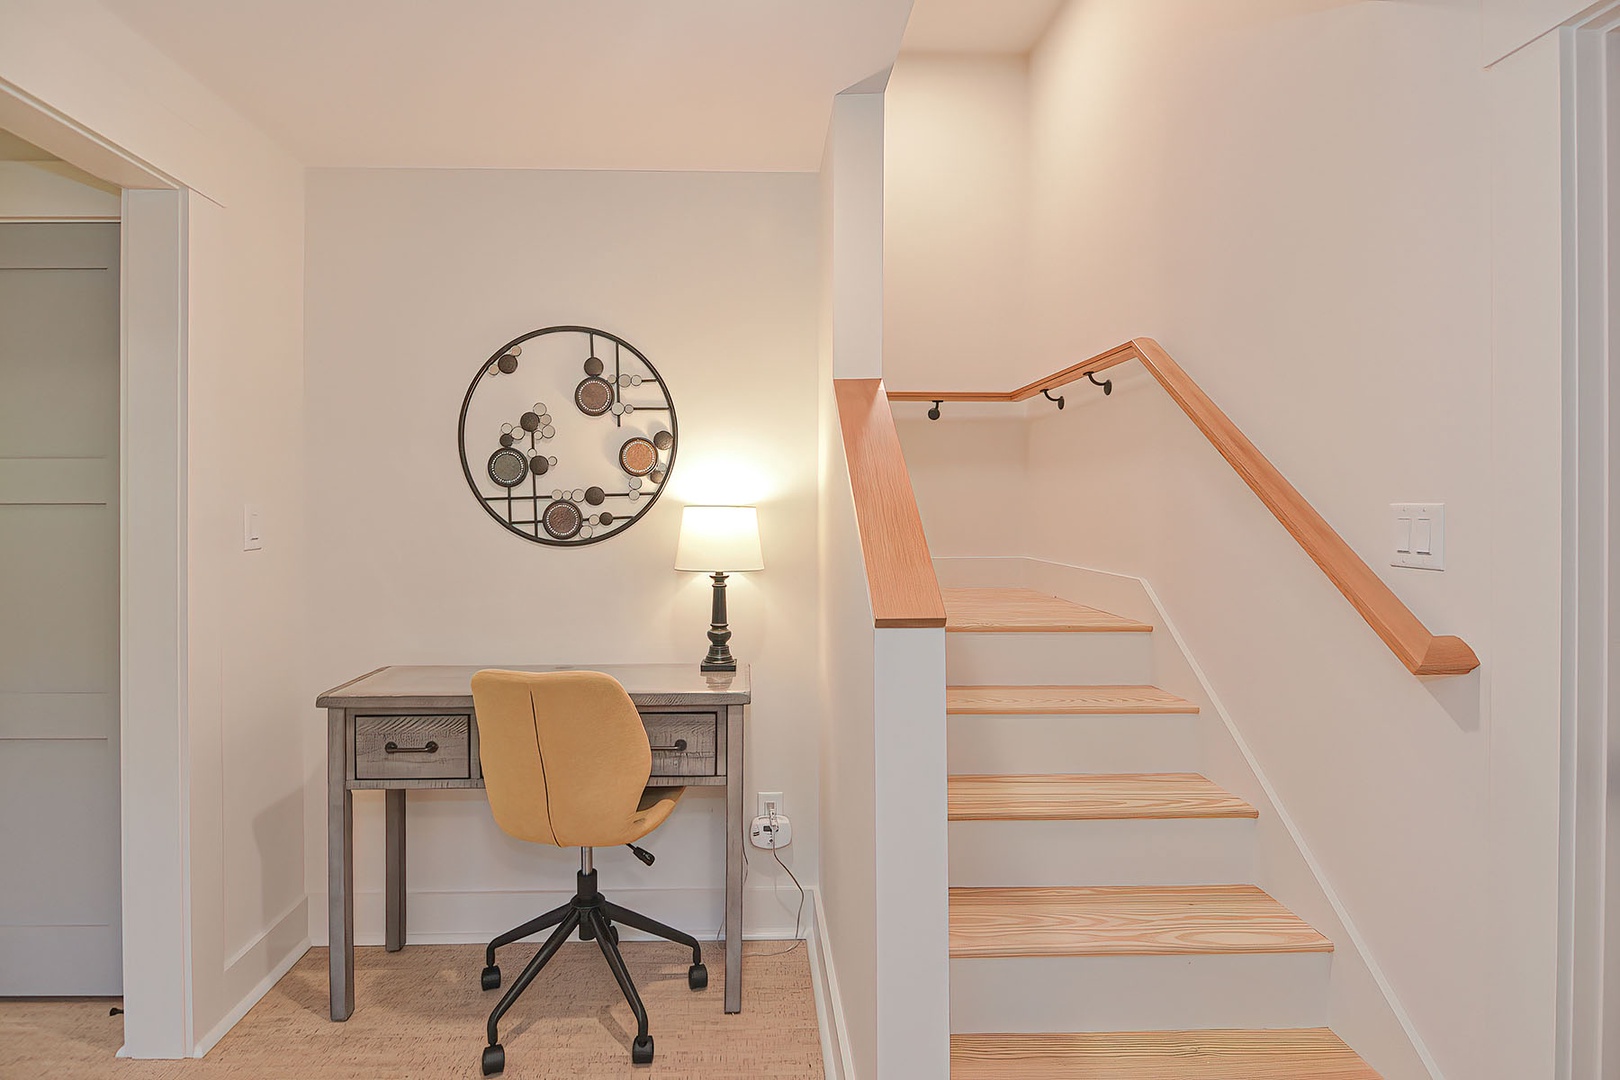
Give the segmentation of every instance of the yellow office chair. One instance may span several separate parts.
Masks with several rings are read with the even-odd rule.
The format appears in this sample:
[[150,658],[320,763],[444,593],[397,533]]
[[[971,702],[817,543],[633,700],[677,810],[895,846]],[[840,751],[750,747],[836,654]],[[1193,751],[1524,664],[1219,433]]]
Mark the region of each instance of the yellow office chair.
[[496,949],[556,927],[490,1014],[481,1070],[488,1077],[504,1070],[504,1049],[498,1040],[498,1022],[577,927],[582,940],[596,939],[639,1024],[631,1055],[633,1064],[651,1063],[654,1047],[645,1010],[619,951],[616,922],[692,948],[689,988],[700,991],[708,981],[696,938],[607,901],[598,890],[591,849],[600,846],[626,844],[649,866],[654,858],[634,845],[669,817],[685,788],[648,788],[652,751],[641,719],[629,696],[615,679],[603,673],[478,671],[471,685],[479,735],[479,754],[488,798],[497,824],[508,834],[527,841],[582,849],[575,897],[567,904],[498,936],[487,947],[481,986],[487,991],[501,986]]

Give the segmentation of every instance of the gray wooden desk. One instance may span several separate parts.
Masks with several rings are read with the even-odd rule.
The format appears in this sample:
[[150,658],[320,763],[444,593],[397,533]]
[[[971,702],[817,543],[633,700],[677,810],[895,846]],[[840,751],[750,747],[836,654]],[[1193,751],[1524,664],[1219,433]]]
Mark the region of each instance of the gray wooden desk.
[[[390,952],[402,948],[406,939],[406,792],[412,789],[483,788],[470,679],[479,668],[467,666],[396,666],[381,668],[319,695],[315,705],[328,710],[328,897],[330,948],[330,1010],[333,1021],[347,1020],[355,1005],[352,791],[372,789],[386,790],[386,946]],[[607,672],[623,684],[640,712],[654,750],[650,786],[705,785],[726,787],[725,1012],[740,1013],[744,818],[743,736],[751,689],[747,665],[733,675],[703,673],[693,665],[608,665],[589,669]],[[543,671],[577,669],[559,666],[509,666],[506,670]]]

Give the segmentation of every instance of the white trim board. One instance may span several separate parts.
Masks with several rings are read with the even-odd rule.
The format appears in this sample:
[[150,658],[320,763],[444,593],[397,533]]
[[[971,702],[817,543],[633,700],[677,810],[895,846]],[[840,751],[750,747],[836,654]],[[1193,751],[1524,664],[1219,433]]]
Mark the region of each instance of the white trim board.
[[189,217],[186,192],[174,190],[125,190],[122,207],[121,604],[121,807],[124,943],[125,1048],[133,1058],[180,1058],[194,1045],[191,899],[190,770],[187,688],[187,362]]
[[[542,890],[409,890],[407,894],[407,939],[409,944],[486,944],[491,938],[541,913],[569,901],[573,890]],[[694,934],[704,946],[718,946],[723,927],[723,888],[608,888],[606,893],[618,903]],[[744,886],[744,940],[786,940],[795,938],[794,914],[798,906],[798,892],[789,882],[779,888]],[[366,889],[355,892],[355,945],[376,946],[384,944],[384,894],[382,889]],[[308,894],[312,944],[325,947],[328,939],[325,925],[326,895],[324,889]],[[814,887],[807,884],[803,916],[798,927],[799,936],[808,938],[814,917],[812,905]],[[653,936],[624,927],[623,940],[656,940]],[[767,918],[758,917],[762,910],[771,912]]]
[[842,1001],[833,964],[831,946],[825,935],[825,920],[819,890],[811,888],[813,930],[808,936],[812,982],[822,1046],[824,1075],[827,1080],[856,1080],[855,1071],[848,1044]]
[[207,1033],[195,1044],[190,1056],[201,1059],[220,1042],[224,1037],[291,969],[312,947],[307,937],[280,962],[234,1007]]

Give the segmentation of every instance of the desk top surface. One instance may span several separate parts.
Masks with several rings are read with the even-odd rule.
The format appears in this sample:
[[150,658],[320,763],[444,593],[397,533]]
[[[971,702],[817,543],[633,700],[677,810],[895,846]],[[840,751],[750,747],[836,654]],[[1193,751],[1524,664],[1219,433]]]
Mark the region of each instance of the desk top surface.
[[[736,673],[702,672],[696,664],[632,664],[628,665],[511,665],[499,669],[532,672],[587,670],[605,672],[619,681],[638,706],[712,706],[750,703],[751,698],[750,669],[742,664]],[[401,665],[381,668],[325,692],[316,699],[317,708],[422,708],[471,709],[471,676],[487,666]]]

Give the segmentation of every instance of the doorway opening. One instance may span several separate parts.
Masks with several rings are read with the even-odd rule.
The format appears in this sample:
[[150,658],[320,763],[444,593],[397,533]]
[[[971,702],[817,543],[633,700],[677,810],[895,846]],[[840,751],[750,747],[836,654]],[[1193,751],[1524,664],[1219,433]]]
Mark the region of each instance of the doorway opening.
[[[54,469],[88,473],[102,448],[92,440],[110,440],[115,469],[103,517],[116,522],[115,563],[109,580],[104,560],[95,571],[116,590],[115,626],[96,641],[103,662],[110,642],[117,669],[110,695],[116,730],[106,737],[116,763],[115,814],[100,812],[96,833],[116,851],[117,904],[112,920],[117,928],[118,971],[125,1008],[121,1057],[180,1058],[195,1050],[191,985],[188,736],[186,728],[186,460],[187,192],[181,184],[89,128],[0,79],[0,129],[57,162],[35,167],[51,176],[33,180],[65,193],[64,177],[78,181],[77,197],[99,202],[99,210],[74,201],[39,220],[6,224],[90,224],[85,219],[108,216],[116,234],[116,408],[110,423],[102,415],[72,422],[70,433],[96,449],[68,446]],[[48,830],[38,803],[2,827],[21,827],[25,842]],[[64,952],[57,959],[64,968],[76,961]],[[61,619],[47,603],[42,618]],[[117,211],[107,215],[108,197],[116,199]],[[42,467],[28,465],[38,484]],[[74,639],[80,653],[96,651]],[[107,866],[104,846],[96,865]]]
[[0,566],[0,851],[0,996],[118,996],[123,991],[120,775],[120,191],[12,134],[0,129]]

